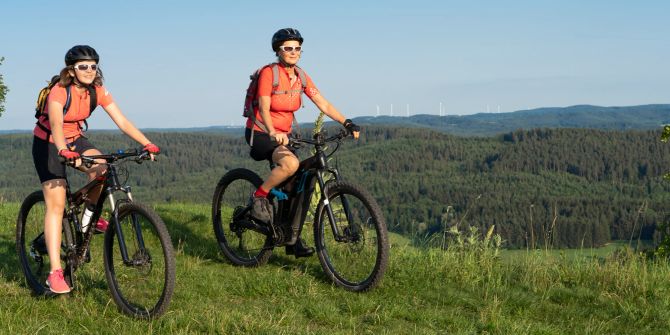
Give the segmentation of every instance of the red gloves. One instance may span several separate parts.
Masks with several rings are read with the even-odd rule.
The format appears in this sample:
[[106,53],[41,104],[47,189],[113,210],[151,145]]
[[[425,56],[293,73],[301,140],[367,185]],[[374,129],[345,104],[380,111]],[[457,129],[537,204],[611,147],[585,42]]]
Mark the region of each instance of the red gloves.
[[160,151],[159,147],[152,143],[147,143],[142,149],[152,154],[159,154],[160,152]]
[[76,152],[72,151],[71,151],[68,149],[62,149],[57,153],[67,161],[73,161],[79,158],[80,158],[80,154]]

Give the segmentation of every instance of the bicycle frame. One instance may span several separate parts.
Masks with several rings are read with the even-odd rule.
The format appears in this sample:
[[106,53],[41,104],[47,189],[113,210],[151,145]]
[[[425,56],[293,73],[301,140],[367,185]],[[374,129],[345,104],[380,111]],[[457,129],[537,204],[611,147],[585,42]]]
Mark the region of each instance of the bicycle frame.
[[[119,153],[121,154],[104,155],[81,157],[88,166],[95,164],[105,164],[107,168],[103,175],[97,177],[75,192],[71,192],[70,185],[66,177],[66,197],[67,201],[66,216],[71,220],[76,231],[72,233],[68,224],[63,225],[66,236],[74,236],[74,241],[67,241],[67,251],[75,251],[74,265],[76,267],[82,263],[88,249],[93,233],[92,227],[83,233],[79,220],[80,206],[91,201],[89,192],[100,192],[90,223],[97,222],[102,212],[103,204],[108,198],[112,213],[111,222],[116,234],[123,263],[130,266],[134,265],[128,254],[123,229],[119,223],[118,210],[121,204],[132,202],[133,200],[130,186],[125,186],[120,182],[119,177],[114,161],[137,155],[136,153]],[[144,239],[137,218],[132,217],[136,237],[140,249],[144,249]],[[125,193],[125,198],[116,200],[113,194],[119,191]],[[107,163],[97,163],[94,159],[105,159]],[[94,190],[100,187],[99,191]]]
[[[279,185],[278,188],[290,189],[287,201],[278,201],[278,211],[280,224],[286,224],[289,220],[292,233],[289,244],[295,243],[306,218],[309,207],[309,202],[315,190],[317,181],[321,191],[320,201],[324,203],[331,227],[335,235],[335,240],[339,242],[346,240],[337,226],[333,211],[324,193],[326,182],[324,175],[329,172],[337,182],[342,178],[337,168],[329,166],[328,159],[340,146],[340,140],[345,137],[347,133],[340,133],[326,140],[321,133],[315,135],[315,141],[295,139],[291,141],[297,144],[304,143],[314,145],[316,150],[314,155],[300,162],[298,171],[284,183]],[[351,222],[351,212],[346,198],[342,198],[342,202],[348,221]],[[325,144],[333,141],[337,141],[337,147],[328,155],[325,151]]]

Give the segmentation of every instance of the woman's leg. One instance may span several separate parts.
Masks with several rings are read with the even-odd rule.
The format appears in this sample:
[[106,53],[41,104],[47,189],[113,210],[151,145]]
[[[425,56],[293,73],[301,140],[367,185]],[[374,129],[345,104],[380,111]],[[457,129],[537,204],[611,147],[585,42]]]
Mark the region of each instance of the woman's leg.
[[62,268],[60,256],[61,252],[62,222],[66,198],[65,179],[53,179],[43,183],[42,188],[45,200],[45,223],[44,232],[46,245],[49,258],[51,271],[54,271]]

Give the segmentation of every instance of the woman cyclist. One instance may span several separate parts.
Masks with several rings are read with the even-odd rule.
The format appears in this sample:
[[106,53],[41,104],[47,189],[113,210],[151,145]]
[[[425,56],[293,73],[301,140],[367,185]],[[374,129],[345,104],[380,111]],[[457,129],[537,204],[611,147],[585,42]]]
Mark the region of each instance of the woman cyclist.
[[[297,64],[301,57],[303,38],[298,30],[293,28],[285,28],[278,31],[273,35],[271,44],[277,58],[277,69],[275,73],[280,78],[273,78],[273,66],[266,66],[260,73],[257,93],[259,104],[255,111],[255,123],[250,117],[247,121],[245,135],[247,142],[251,145],[250,156],[257,161],[269,160],[275,164],[268,177],[253,195],[251,215],[260,221],[267,222],[272,221],[272,210],[267,197],[270,190],[284,181],[297,171],[299,164],[298,158],[287,146],[295,112],[301,107],[301,92],[310,98],[320,111],[341,124],[358,139],[360,128],[346,118],[327,100],[321,95],[309,76],[298,71]],[[295,245],[286,247],[287,254],[292,254],[296,257],[307,257],[314,253],[314,249],[305,245],[303,239],[298,239]],[[273,88],[273,79],[279,85]],[[303,83],[301,77],[305,78],[306,83]]]
[[[86,173],[90,180],[104,173],[104,165],[97,165],[87,168],[81,165],[80,155],[93,155],[102,154],[83,136],[82,125],[92,112],[91,107],[102,106],[118,127],[128,136],[142,145],[152,156],[159,153],[159,148],[153,144],[124,116],[103,85],[103,76],[98,66],[99,56],[92,47],[85,45],[77,45],[68,50],[65,56],[65,67],[61,70],[59,82],[51,90],[48,96],[45,110],[39,117],[34,132],[34,139],[32,151],[34,163],[41,183],[46,205],[44,236],[46,247],[50,262],[50,272],[46,282],[53,293],[66,293],[71,291],[64,278],[60,257],[62,221],[66,199],[65,165],[61,163],[61,159],[75,163],[78,169]],[[106,230],[108,223],[104,220],[99,220],[93,228],[101,232]],[[92,192],[89,206],[96,204],[100,193]],[[96,106],[90,106],[91,98],[94,93],[97,101]],[[64,112],[64,107],[69,97],[69,109]],[[84,228],[88,223],[82,222]]]

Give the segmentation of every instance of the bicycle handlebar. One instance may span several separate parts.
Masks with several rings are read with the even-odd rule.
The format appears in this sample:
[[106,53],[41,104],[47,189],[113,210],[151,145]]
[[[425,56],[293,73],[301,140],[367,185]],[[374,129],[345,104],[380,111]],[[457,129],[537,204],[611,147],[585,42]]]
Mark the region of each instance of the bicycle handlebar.
[[313,136],[313,140],[308,139],[294,138],[290,138],[288,145],[294,147],[301,144],[308,144],[318,146],[323,145],[330,142],[339,141],[351,135],[347,130],[341,129],[337,134],[327,138],[323,138],[324,133],[320,132]]
[[[101,159],[106,161],[106,164],[110,164],[116,161],[132,157],[135,157],[134,161],[140,165],[144,160],[149,160],[151,156],[149,152],[140,148],[135,148],[137,149],[120,150],[116,153],[96,155],[82,155],[77,159],[81,159],[83,165],[89,168],[95,164],[101,164],[95,161]],[[62,157],[59,157],[59,161],[64,164],[74,167],[75,162],[66,160]]]

